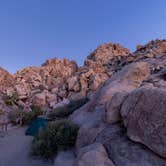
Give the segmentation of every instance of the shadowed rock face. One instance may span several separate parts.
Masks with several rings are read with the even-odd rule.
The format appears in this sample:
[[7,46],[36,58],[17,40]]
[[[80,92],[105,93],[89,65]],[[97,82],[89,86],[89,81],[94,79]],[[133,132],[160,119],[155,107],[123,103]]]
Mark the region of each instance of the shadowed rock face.
[[96,142],[102,143],[105,147],[111,160],[115,163],[116,166],[161,166],[165,166],[166,162],[166,160],[163,159],[158,156],[146,147],[141,144],[132,141],[126,136],[126,132],[125,129],[122,125],[118,124],[114,124],[116,125],[106,125],[106,126],[101,133],[97,135]]
[[139,45],[137,47],[137,51],[136,49],[135,54],[142,54],[140,53],[144,54],[148,54],[145,56],[150,57],[157,56],[161,54],[166,53],[166,40],[160,40],[156,39],[158,40],[153,40],[148,43],[149,44],[143,45],[145,46]]
[[127,98],[123,104],[121,110],[121,114],[125,125],[127,129],[127,133],[130,138],[134,141],[139,142],[147,146],[156,153],[161,156],[166,158],[166,108],[165,110],[166,102],[166,93],[165,89],[157,88],[140,88],[131,93]]

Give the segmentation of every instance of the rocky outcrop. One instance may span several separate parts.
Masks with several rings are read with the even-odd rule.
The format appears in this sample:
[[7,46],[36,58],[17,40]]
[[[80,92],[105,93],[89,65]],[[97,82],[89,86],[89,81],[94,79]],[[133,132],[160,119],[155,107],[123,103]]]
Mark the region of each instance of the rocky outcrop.
[[99,142],[103,144],[107,150],[108,155],[111,160],[113,161],[116,166],[163,166],[166,164],[166,160],[158,156],[146,147],[141,144],[134,142],[129,139],[126,134],[126,129],[120,124],[115,124],[113,125],[105,125],[105,127],[96,138],[96,142]]
[[[85,61],[84,66],[78,68],[75,62],[67,60],[68,59],[59,60],[55,58],[51,60],[47,60],[41,67],[28,67],[23,69],[19,71],[13,76],[3,70],[5,77],[2,78],[1,84],[11,85],[14,77],[14,90],[18,95],[20,100],[32,102],[29,100],[37,93],[42,93],[44,90],[51,94],[56,95],[56,104],[66,98],[72,99],[81,98],[88,95],[91,98],[96,90],[103,85],[106,80],[110,79],[110,77],[127,65],[134,62],[146,62],[150,65],[151,73],[155,73],[164,68],[166,63],[166,55],[165,46],[166,40],[156,40],[151,42],[144,46],[138,46],[136,52],[132,53],[127,49],[118,44],[113,44],[111,43],[105,44],[99,47],[89,55]],[[53,106],[53,102],[45,104],[52,109]],[[58,89],[54,92],[53,89]],[[8,80],[7,83],[3,81]]]
[[146,54],[147,59],[148,58],[151,58],[156,56],[160,56],[161,54],[165,54],[166,52],[166,40],[160,40],[156,39],[158,40],[153,40],[147,44],[145,45],[138,45],[137,48],[137,50],[133,53],[137,55],[137,56],[142,54]]
[[89,55],[85,61],[86,66],[87,65],[91,65],[91,63],[96,63],[104,65],[108,65],[113,58],[118,57],[119,61],[121,58],[121,57],[126,56],[131,52],[127,49],[118,44],[108,43],[109,44],[105,44],[100,46],[93,52]]
[[158,165],[159,166],[163,166],[166,164],[166,160],[160,157],[154,153],[146,147],[136,142],[131,141],[128,137],[126,133],[126,130],[122,124],[120,123],[112,124],[100,123],[90,127],[86,130],[84,131],[85,137],[78,137],[78,139],[82,139],[81,143],[80,141],[79,143],[79,147],[77,144],[77,149],[82,149],[83,147],[87,147],[92,144],[97,143],[103,144],[103,145],[106,149],[109,159],[117,166],[123,166],[121,165],[128,166],[133,166],[131,165],[138,166],[146,166],[144,165],[150,166],[154,166]]
[[130,52],[129,50],[117,44],[108,43],[103,45],[99,47],[86,58],[84,66],[78,68],[75,62],[67,60],[68,59],[59,60],[55,58],[51,60],[47,60],[41,67],[28,67],[21,70],[17,72],[14,76],[15,83],[13,88],[14,94],[15,92],[18,94],[20,101],[32,103],[32,97],[35,104],[36,102],[36,96],[39,96],[43,91],[52,95],[56,96],[56,102],[46,101],[45,104],[48,107],[53,108],[55,104],[65,99],[65,98],[72,99],[83,98],[81,97],[87,96],[92,97],[94,92],[101,86],[102,86],[105,81],[108,80],[111,75],[116,71],[115,66],[117,66],[122,58],[128,56]]
[[[112,78],[105,83],[103,87],[96,92],[96,94],[92,100],[84,106],[78,110],[70,116],[70,120],[80,126],[80,129],[78,134],[76,146],[78,149],[89,144],[89,143],[92,144],[95,140],[98,134],[103,130],[104,124],[104,119],[105,119],[107,123],[114,123],[120,120],[120,107],[121,103],[124,99],[126,97],[126,93],[129,93],[141,85],[142,81],[147,78],[150,73],[148,66],[148,64],[143,62],[138,62],[127,66],[116,74],[112,76]],[[113,105],[109,105],[109,101],[114,102],[111,100],[117,100]],[[105,105],[107,104],[106,109],[105,111]]]
[[[40,101],[38,103],[39,95],[41,100],[41,93],[43,97],[42,101],[42,105],[52,108],[56,105],[55,104],[67,98],[72,100],[73,99],[81,98],[87,96],[91,97],[96,90],[113,74],[114,68],[110,69],[110,62],[113,58],[118,59],[129,54],[129,50],[117,44],[108,43],[98,48],[92,53],[88,57],[85,61],[85,65],[79,68],[78,68],[76,63],[72,61],[66,60],[68,59],[59,60],[55,58],[51,60],[47,60],[41,67],[28,67],[23,69],[19,71],[14,75],[14,79],[15,83],[13,87],[13,93],[17,93],[20,100],[28,102],[34,104],[39,105]],[[55,96],[55,101],[46,100],[44,96],[46,93]],[[117,61],[116,59],[112,61]]]
[[24,94],[31,97],[33,94],[33,93],[42,92],[43,90],[47,90],[48,91],[56,87],[60,87],[69,76],[76,72],[78,68],[76,63],[72,61],[66,60],[68,59],[59,60],[55,58],[56,59],[49,60],[44,63],[41,67],[29,67],[17,72],[14,76],[15,78],[16,84],[16,91],[21,88],[17,88],[21,86],[22,92]]
[[2,68],[0,66],[0,91],[2,92],[9,88],[10,87],[12,87],[14,83],[14,77],[8,72]]
[[[32,104],[39,106],[43,106],[51,108],[53,108],[55,104],[60,101],[64,98],[67,97],[66,91],[66,87],[62,86],[68,77],[70,76],[78,70],[77,64],[73,61],[70,61],[66,59],[60,60],[56,58],[51,60],[47,60],[41,67],[28,67],[21,70],[12,76],[11,77],[8,73],[9,76],[7,77],[9,82],[12,83],[11,79],[13,79],[14,84],[10,88],[7,88],[7,82],[5,86],[6,94],[8,96],[13,96],[13,94],[17,94],[19,98],[18,106],[20,102],[22,102]],[[6,77],[7,73],[6,71],[6,75],[2,78],[4,80],[4,77]],[[4,81],[1,81],[1,85],[4,82]]]
[[121,110],[121,114],[125,125],[127,129],[127,133],[128,135],[133,141],[140,142],[148,147],[156,153],[161,156],[166,158],[166,116],[165,107],[166,103],[165,99],[166,97],[166,93],[165,89],[157,88],[140,88],[131,93],[127,98],[123,104]]
[[40,67],[30,67],[24,68],[24,69],[17,72],[14,76],[15,76],[16,84],[18,84],[21,82],[28,84],[29,88],[32,90],[37,88],[41,89],[45,89],[54,87],[59,86],[63,83],[64,79],[68,78],[71,74],[77,71],[77,65],[75,62],[67,60],[67,59],[60,60],[56,58],[55,59],[49,60],[48,60]]
[[141,84],[149,75],[150,74],[149,67],[148,63],[142,62],[138,62],[136,63],[132,63],[131,65],[125,66],[122,70],[118,72],[114,75],[106,82],[102,88],[97,91],[91,103],[90,109],[94,108],[101,105],[105,105],[106,103],[106,102],[110,101],[114,94],[115,94],[118,92],[125,92],[129,93],[130,92],[141,85]]
[[85,96],[87,95],[91,97],[91,96],[99,87],[103,85],[104,82],[110,78],[115,71],[115,67],[114,66],[119,62],[121,58],[127,56],[130,52],[129,50],[117,44],[108,43],[103,45],[99,47],[93,52],[88,56],[84,63],[84,66],[80,67],[76,73],[70,78],[67,81],[67,86],[70,91],[68,97],[76,95],[76,98],[81,95],[81,96]]
[[[145,166],[143,165],[152,166],[164,166],[166,162],[162,153],[165,148],[164,142],[166,142],[164,121],[165,115],[161,118],[157,112],[159,104],[163,104],[162,108],[164,111],[164,95],[160,103],[160,97],[158,98],[158,105],[154,100],[149,108],[145,106],[146,110],[145,111],[140,107],[136,111],[137,106],[136,99],[133,98],[132,94],[141,86],[148,88],[162,88],[166,87],[165,70],[163,69],[165,64],[164,49],[158,52],[162,55],[155,57],[146,57],[146,52],[141,52],[137,51],[122,58],[119,64],[114,65],[114,72],[112,72],[110,79],[104,83],[102,87],[97,90],[91,101],[70,116],[70,120],[80,126],[76,144],[77,151],[81,149],[97,142],[103,144],[107,151],[109,159],[111,159],[115,165],[120,166],[122,165],[127,166],[133,165],[138,166]],[[125,113],[125,116],[120,114],[121,110],[125,111],[129,110],[136,115],[142,112],[142,116],[148,114],[145,118],[138,119],[133,115]],[[130,127],[125,123],[126,129],[121,122],[123,117],[123,122],[131,120]],[[157,146],[157,141],[161,150],[152,149]],[[156,45],[160,41],[156,41],[151,45]],[[157,68],[158,64],[162,64],[162,68]],[[142,98],[144,101],[142,107],[148,102]],[[153,102],[156,106],[154,107],[155,111],[152,110]],[[151,94],[147,97],[151,102]],[[129,130],[133,131],[133,135],[129,134]],[[154,128],[155,132],[153,133],[149,132]],[[129,98],[134,101],[130,104]],[[163,120],[160,124],[158,118]],[[127,101],[128,106],[124,107],[124,106]],[[155,130],[159,127],[159,133]],[[158,93],[153,92],[154,96]],[[158,48],[154,46],[154,50]],[[161,110],[161,114],[165,114]],[[134,97],[137,98],[138,94]],[[155,140],[152,138],[158,138]],[[81,159],[77,156],[80,161]],[[150,122],[146,121],[150,120]]]
[[[87,122],[91,119],[91,121],[98,121],[102,119],[100,115],[98,114],[103,115],[105,111],[99,111],[101,110],[105,110],[104,108],[107,102],[109,102],[114,95],[119,92],[128,93],[130,92],[141,85],[142,81],[147,78],[150,73],[149,68],[147,63],[142,62],[138,62],[127,66],[123,69],[114,75],[104,84],[104,86],[99,89],[96,93],[92,100],[87,104],[74,113],[70,118],[73,122],[79,124],[77,125],[81,125]],[[106,114],[106,120],[110,115],[110,111],[108,108]],[[115,114],[119,115],[119,112],[115,113]]]
[[138,46],[136,51],[132,53],[127,49],[117,44],[108,43],[99,47],[87,57],[82,67],[77,67],[77,63],[64,59],[59,61],[57,58],[46,61],[41,67],[29,67],[19,71],[13,76],[3,70],[0,79],[0,87],[2,87],[5,98],[0,96],[0,109],[6,109],[5,103],[15,103],[11,110],[17,109],[19,105],[21,107],[35,105],[42,107],[46,112],[69,103],[74,99],[78,99],[86,96],[91,100],[70,115],[68,119],[79,126],[75,149],[59,153],[55,161],[55,165],[88,166],[94,165],[99,166],[166,166],[166,125],[165,108],[166,104],[165,100],[166,76],[166,40],[156,40],[150,42],[144,46]]

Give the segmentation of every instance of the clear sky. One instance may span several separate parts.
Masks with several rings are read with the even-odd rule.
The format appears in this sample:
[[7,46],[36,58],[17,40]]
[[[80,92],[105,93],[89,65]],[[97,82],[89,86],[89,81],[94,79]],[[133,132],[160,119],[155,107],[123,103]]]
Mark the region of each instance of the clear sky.
[[143,44],[150,40],[157,38],[166,38],[166,0],[0,0],[0,66],[8,70],[13,73],[13,72],[26,66],[36,65],[40,65],[47,59],[55,57],[62,58],[66,57],[77,61],[80,66],[88,54],[100,44],[112,41],[112,42],[119,43],[133,50],[137,44]]

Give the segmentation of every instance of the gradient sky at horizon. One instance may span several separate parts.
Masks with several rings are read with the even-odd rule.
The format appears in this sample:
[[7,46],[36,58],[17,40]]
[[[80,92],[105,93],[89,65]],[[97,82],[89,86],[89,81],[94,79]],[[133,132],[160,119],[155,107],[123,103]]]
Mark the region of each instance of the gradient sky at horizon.
[[0,66],[13,73],[22,68],[27,66],[40,65],[47,59],[53,58],[55,57],[62,58],[66,57],[72,60],[76,60],[80,66],[88,54],[101,44],[109,42],[119,43],[132,50],[136,47],[137,44],[144,44],[153,39],[160,38],[166,38],[166,0],[106,0],[0,0]]

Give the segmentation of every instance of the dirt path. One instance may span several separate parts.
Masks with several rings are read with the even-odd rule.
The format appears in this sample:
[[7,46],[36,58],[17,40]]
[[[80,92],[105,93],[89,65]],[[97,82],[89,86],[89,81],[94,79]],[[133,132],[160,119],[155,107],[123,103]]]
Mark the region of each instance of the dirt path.
[[25,128],[14,128],[16,129],[9,130],[5,137],[0,137],[0,166],[39,166],[53,166],[53,164],[45,161],[37,160],[33,159],[29,156],[29,152],[32,139],[32,137],[26,136],[25,135]]

